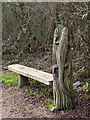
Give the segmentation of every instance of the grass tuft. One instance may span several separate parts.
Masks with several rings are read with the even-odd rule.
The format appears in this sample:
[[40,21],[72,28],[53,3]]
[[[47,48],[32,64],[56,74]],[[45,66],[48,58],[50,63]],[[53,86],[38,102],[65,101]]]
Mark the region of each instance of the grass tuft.
[[18,79],[19,79],[17,75],[15,74],[0,74],[0,79],[1,77],[0,83],[3,83],[10,86],[15,85],[13,86],[18,85]]

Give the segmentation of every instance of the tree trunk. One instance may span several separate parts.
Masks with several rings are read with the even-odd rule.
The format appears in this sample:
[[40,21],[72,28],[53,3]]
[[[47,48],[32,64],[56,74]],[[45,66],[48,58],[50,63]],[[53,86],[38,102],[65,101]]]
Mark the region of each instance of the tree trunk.
[[73,103],[73,88],[72,71],[72,61],[71,56],[70,49],[68,41],[68,29],[65,27],[61,25],[58,25],[55,30],[54,34],[53,49],[53,75],[54,79],[53,82],[53,87],[54,103],[56,108],[59,109],[63,109],[72,108],[74,104]]

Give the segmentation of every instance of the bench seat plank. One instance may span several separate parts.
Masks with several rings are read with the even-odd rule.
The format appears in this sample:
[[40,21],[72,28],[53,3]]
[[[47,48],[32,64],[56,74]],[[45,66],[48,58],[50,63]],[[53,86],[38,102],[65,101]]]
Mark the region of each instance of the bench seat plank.
[[34,79],[47,85],[51,85],[50,84],[53,80],[53,75],[49,73],[34,69],[34,68],[27,67],[19,64],[12,64],[14,65],[10,65],[9,64],[8,69],[20,75],[22,75],[26,77]]

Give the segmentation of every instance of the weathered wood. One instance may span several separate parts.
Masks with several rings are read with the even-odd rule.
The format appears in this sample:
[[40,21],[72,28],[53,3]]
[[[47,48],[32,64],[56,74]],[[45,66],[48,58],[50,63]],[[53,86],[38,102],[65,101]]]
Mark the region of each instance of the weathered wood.
[[14,65],[10,65],[9,64],[8,69],[20,75],[30,78],[34,79],[47,85],[50,85],[53,80],[53,78],[52,74],[38,70],[37,70],[33,68],[27,67],[22,65],[16,64],[12,64]]
[[29,82],[28,77],[22,76],[24,75],[19,75],[19,86],[20,88],[26,85],[29,85]]
[[58,25],[56,29],[55,30],[54,34],[53,49],[53,79],[54,77],[53,82],[53,88],[54,102],[56,109],[65,109],[73,106],[73,88],[72,71],[72,61],[71,56],[70,49],[68,41],[68,29],[65,27],[61,25]]

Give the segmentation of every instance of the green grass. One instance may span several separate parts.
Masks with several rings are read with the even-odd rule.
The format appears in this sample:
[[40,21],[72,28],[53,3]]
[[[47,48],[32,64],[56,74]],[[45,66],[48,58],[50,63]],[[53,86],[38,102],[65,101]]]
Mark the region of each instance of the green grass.
[[34,65],[38,65],[38,63],[36,62],[34,62]]
[[38,98],[44,97],[44,96],[43,92],[40,93],[32,88],[28,88],[30,89],[26,89],[25,91],[27,94],[27,96],[32,95],[34,95]]
[[36,80],[31,81],[35,84],[37,84],[38,81]]
[[78,91],[81,92],[83,92],[87,99],[89,99],[90,97],[89,93],[90,89],[89,85],[90,87],[90,78],[89,78],[84,81],[86,82],[81,82],[81,86],[78,87]]
[[33,88],[28,88],[30,89],[26,89],[25,91],[27,94],[27,96],[31,95],[35,95],[37,98],[41,98],[43,95],[43,93],[39,94],[38,92],[33,90]]
[[38,70],[41,70],[43,68],[40,66],[38,66]]
[[84,93],[88,93],[90,90],[89,86],[89,82],[88,81],[85,83],[82,82],[83,85],[79,87],[78,88],[79,91],[83,91]]
[[36,94],[35,93],[33,89],[34,88],[28,88],[30,89],[26,89],[25,91],[27,94],[27,96],[32,95]]
[[44,102],[48,105],[45,105],[46,108],[50,108],[50,110],[53,106],[54,108],[54,101],[50,98],[49,98]]
[[27,65],[30,66],[31,64],[31,62],[28,62]]
[[[52,108],[54,105],[52,98],[49,98],[51,93],[52,93],[52,88],[45,86],[41,85],[43,84],[37,84],[39,83],[35,80],[33,80],[32,82],[31,80],[32,86],[32,88],[27,88],[26,87],[25,92],[28,94],[25,96],[34,95],[38,98],[44,97],[46,100],[44,103],[46,104],[45,107],[50,108]],[[14,90],[19,89],[17,86],[18,84],[18,79],[19,79],[17,75],[15,74],[0,74],[0,79],[1,77],[0,82],[1,83],[3,83],[9,86],[13,86],[12,85],[16,86],[16,88],[14,88]],[[36,87],[34,89],[34,86],[38,86]],[[4,92],[3,94],[5,94]],[[5,99],[7,99],[6,97]]]
[[46,98],[50,96],[52,96],[53,91],[52,88],[48,87],[50,86],[46,86],[44,85],[43,87],[43,84],[38,82],[39,81],[34,80],[30,81],[30,85],[33,87],[25,89],[25,91],[27,94],[27,96],[32,95],[34,95],[38,98],[42,98],[40,97]]
[[37,92],[36,94],[35,94],[37,98],[45,97],[44,96],[44,94],[42,92],[41,94]]
[[18,79],[19,79],[17,75],[13,74],[0,74],[0,79],[1,77],[0,83],[3,83],[10,86],[13,85],[18,85]]

